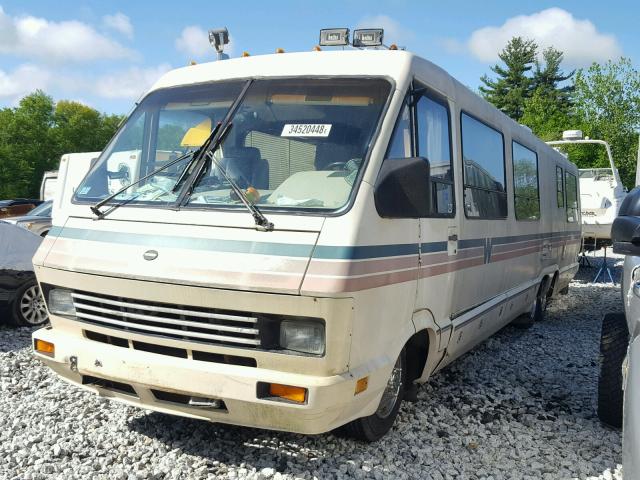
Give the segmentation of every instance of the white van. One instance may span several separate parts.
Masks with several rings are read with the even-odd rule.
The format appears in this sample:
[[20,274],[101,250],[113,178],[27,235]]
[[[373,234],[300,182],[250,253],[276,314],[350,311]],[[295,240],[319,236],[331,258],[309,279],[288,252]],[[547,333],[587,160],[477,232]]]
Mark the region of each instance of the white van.
[[415,397],[415,386],[520,315],[541,318],[548,297],[566,289],[577,268],[580,226],[577,169],[572,163],[433,64],[406,51],[354,50],[264,55],[191,66],[168,72],[154,85],[109,144],[75,193],[67,196],[34,261],[51,317],[51,327],[34,332],[34,353],[67,381],[104,396],[153,410],[226,423],[312,434],[343,426],[350,435],[370,441],[379,438],[392,426],[403,398]]

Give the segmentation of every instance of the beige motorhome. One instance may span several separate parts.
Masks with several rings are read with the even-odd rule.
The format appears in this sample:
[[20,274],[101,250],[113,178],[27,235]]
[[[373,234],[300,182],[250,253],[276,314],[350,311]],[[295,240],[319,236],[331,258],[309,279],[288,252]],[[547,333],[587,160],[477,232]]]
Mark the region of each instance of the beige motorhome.
[[415,386],[516,318],[541,319],[547,299],[566,289],[578,267],[576,259],[580,242],[580,211],[576,166],[429,61],[401,50],[348,50],[254,56],[191,66],[168,72],[153,86],[103,152],[76,192],[65,190],[51,230],[33,261],[50,312],[51,326],[33,333],[35,355],[70,383],[130,405],[217,422],[305,433],[321,433],[343,426],[349,434],[369,441],[380,438],[393,424],[402,400],[415,397]]

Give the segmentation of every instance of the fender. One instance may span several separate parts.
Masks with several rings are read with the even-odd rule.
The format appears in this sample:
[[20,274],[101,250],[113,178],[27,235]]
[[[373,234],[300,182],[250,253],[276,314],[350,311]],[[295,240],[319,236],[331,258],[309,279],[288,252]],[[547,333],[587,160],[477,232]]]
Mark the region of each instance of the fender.
[[414,311],[412,320],[416,333],[426,329],[428,335],[429,343],[427,358],[422,374],[417,380],[418,383],[423,383],[428,379],[430,374],[439,363],[446,352],[445,349],[448,343],[452,329],[450,325],[445,325],[443,329],[437,324],[431,311],[427,308]]

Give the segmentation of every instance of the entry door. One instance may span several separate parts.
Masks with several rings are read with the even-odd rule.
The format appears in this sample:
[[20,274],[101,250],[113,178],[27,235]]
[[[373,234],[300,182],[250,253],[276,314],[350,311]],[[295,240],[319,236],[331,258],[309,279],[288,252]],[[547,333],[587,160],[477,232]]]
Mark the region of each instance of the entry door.
[[443,351],[448,342],[451,331],[450,325],[452,299],[456,293],[454,280],[458,263],[458,246],[459,230],[456,207],[453,160],[454,154],[452,146],[450,102],[429,89],[416,84],[414,89],[422,94],[413,97],[413,111],[415,147],[416,156],[428,159],[430,166],[430,176],[432,207],[430,217],[420,219],[420,263],[417,299],[417,308],[429,310],[440,329],[441,334],[438,339],[439,350]]

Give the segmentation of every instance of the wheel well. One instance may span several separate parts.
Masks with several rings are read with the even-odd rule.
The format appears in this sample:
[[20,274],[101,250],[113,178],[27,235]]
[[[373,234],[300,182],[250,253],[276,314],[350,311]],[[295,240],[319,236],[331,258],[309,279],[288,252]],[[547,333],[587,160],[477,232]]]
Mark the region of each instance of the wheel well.
[[407,383],[412,382],[417,379],[420,378],[425,367],[427,359],[429,346],[429,338],[427,330],[425,329],[414,334],[407,342],[405,348],[407,371]]

